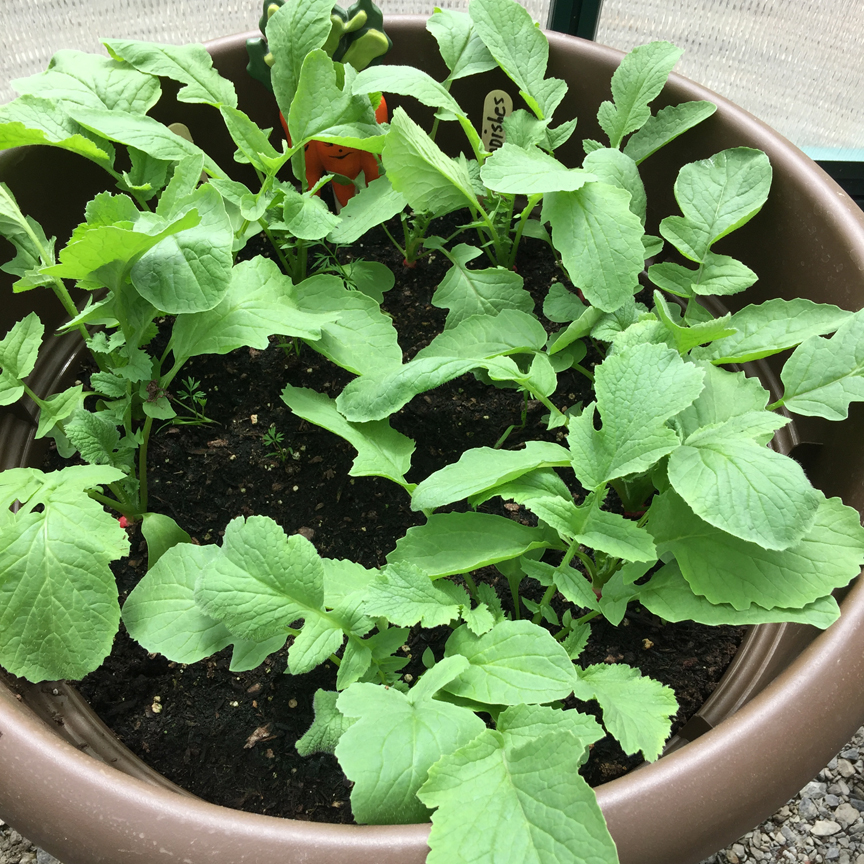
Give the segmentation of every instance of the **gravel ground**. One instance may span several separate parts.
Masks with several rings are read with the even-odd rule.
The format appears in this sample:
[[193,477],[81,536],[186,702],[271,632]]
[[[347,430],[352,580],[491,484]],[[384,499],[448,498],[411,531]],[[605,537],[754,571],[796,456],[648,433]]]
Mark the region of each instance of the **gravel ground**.
[[[702,864],[825,864],[864,864],[864,728],[863,726],[844,749],[808,784],[770,819],[727,848],[706,859]],[[32,845],[17,832],[0,821],[0,864],[62,864],[57,859]]]

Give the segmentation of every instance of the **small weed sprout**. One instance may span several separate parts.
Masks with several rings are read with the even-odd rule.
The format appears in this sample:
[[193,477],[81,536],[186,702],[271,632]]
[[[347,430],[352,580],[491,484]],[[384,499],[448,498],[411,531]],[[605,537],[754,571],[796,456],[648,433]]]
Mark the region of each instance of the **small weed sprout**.
[[284,435],[276,429],[275,424],[271,424],[267,431],[263,433],[262,440],[263,445],[267,448],[266,457],[278,459],[284,466],[289,459],[298,460],[300,455],[289,446],[283,446]]
[[190,375],[181,382],[175,400],[179,405],[190,413],[189,417],[177,417],[172,420],[174,425],[202,425],[211,424],[217,422],[206,416],[204,412],[207,402],[206,393],[200,389],[202,383]]

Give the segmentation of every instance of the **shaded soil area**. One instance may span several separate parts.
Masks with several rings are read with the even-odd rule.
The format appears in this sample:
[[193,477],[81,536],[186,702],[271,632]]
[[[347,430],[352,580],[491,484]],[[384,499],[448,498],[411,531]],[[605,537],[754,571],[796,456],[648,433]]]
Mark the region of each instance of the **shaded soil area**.
[[[177,381],[192,376],[207,399],[204,412],[220,422],[206,425],[165,425],[150,441],[151,509],[172,516],[199,544],[218,543],[228,521],[238,516],[263,515],[274,518],[288,534],[303,532],[324,556],[351,559],[369,567],[381,566],[398,538],[425,517],[410,510],[408,494],[388,480],[347,475],[356,452],[343,440],[294,416],[279,396],[286,383],[312,388],[335,397],[352,377],[304,345],[276,338],[265,352],[244,348],[225,356],[194,358]],[[329,663],[305,675],[286,675],[285,648],[252,672],[230,673],[230,649],[202,662],[183,666],[142,650],[121,630],[109,659],[79,686],[97,712],[130,749],[171,780],[208,801],[255,812],[315,821],[351,822],[350,785],[332,755],[298,756],[293,743],[311,726],[313,693],[335,687],[335,668]],[[392,426],[418,442],[407,480],[416,482],[454,460],[469,446],[491,446],[527,411],[527,425],[509,435],[507,448],[530,438],[564,439],[561,430],[544,431],[541,419],[547,410],[514,390],[491,388],[468,375],[415,399],[390,419]],[[617,629],[598,619],[581,663],[628,663],[674,688],[681,708],[675,720],[676,729],[707,699],[736,651],[744,628],[664,623],[637,606]],[[442,330],[446,311],[431,306],[431,297],[450,264],[441,255],[429,257],[411,270],[379,231],[357,254],[383,261],[396,273],[396,286],[386,294],[383,308],[394,319],[407,360]],[[526,239],[517,265],[540,310],[551,281],[564,281],[542,242]],[[584,772],[594,786],[638,764],[609,739],[596,744]],[[440,660],[449,628],[413,632],[399,652],[409,660],[403,671],[407,682],[422,674],[421,655],[428,646]],[[133,555],[115,569],[122,602],[146,570],[146,548],[138,526],[129,528]],[[561,409],[592,398],[588,378],[573,370],[562,375],[554,400]],[[493,499],[481,509],[532,525],[533,516],[516,505]],[[475,578],[494,583],[506,605],[510,598],[506,580],[490,567]],[[571,475],[562,474],[578,499],[584,494]],[[271,428],[283,437],[277,448],[264,438]],[[526,595],[539,600],[543,588],[526,584]],[[601,357],[590,354],[583,363],[589,370]]]

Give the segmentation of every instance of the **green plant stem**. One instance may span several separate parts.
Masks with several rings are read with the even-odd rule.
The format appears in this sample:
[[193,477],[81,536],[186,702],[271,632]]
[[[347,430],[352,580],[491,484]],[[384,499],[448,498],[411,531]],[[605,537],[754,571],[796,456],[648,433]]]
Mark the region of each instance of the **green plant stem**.
[[597,575],[595,564],[585,553],[577,550],[574,554],[580,559],[588,572],[593,585]]
[[[64,283],[57,277],[52,277],[51,288],[72,320],[77,317],[79,312]],[[29,223],[25,218],[21,224],[31,241],[35,246],[44,265],[53,265],[55,261],[42,244]],[[85,341],[89,340],[89,333],[84,324],[79,322],[75,327]],[[98,363],[100,358],[94,358]],[[100,364],[100,370],[105,370]]]
[[528,203],[521,213],[515,230],[508,262],[508,270],[514,268],[519,245],[522,237],[525,225],[531,214],[537,205],[542,199],[542,193],[529,197]]
[[[407,252],[396,240],[385,224],[380,225],[398,252],[407,260]],[[407,243],[407,229],[403,223],[403,233],[405,234]]]
[[479,602],[477,592],[477,586],[472,576],[468,573],[461,574],[462,575],[470,595],[475,602]]
[[573,626],[585,623],[597,617],[601,614],[599,610],[595,610],[585,614],[577,619],[573,619],[570,629],[572,630]]
[[521,619],[521,611],[519,599],[519,586],[521,582],[521,574],[515,574],[506,576],[513,601],[514,611],[514,619]]
[[593,383],[594,381],[594,374],[589,370],[581,365],[577,363],[578,364],[573,364],[572,368],[577,371],[584,375],[589,380]]
[[150,434],[153,423],[153,417],[148,416],[145,421],[142,433],[142,443],[139,449],[139,467],[138,471],[139,489],[139,509],[142,514],[147,512],[148,498],[147,465],[147,456]]
[[262,227],[262,231],[267,238],[274,250],[282,266],[283,272],[290,273],[292,268],[290,266],[285,256],[284,252],[275,240],[271,231],[262,218],[259,223]]
[[510,424],[494,445],[492,449],[500,449],[501,447],[514,429],[517,428],[516,424]]
[[134,508],[130,508],[118,501],[93,490],[88,490],[87,495],[98,502],[128,518],[133,518],[139,514],[135,513]]
[[538,607],[538,611],[534,615],[531,622],[536,625],[539,624],[542,617],[542,608],[547,605],[548,605],[557,590],[555,585],[553,584],[546,589]]

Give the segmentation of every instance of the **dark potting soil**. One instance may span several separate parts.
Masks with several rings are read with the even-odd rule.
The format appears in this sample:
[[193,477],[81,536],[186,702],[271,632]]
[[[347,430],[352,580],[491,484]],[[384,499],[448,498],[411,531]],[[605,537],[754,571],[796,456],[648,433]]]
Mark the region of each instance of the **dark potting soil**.
[[[287,533],[303,532],[323,556],[352,559],[368,567],[381,566],[398,538],[424,518],[410,510],[408,495],[387,479],[347,476],[356,451],[343,440],[296,417],[279,398],[285,383],[312,388],[335,398],[351,377],[303,344],[274,337],[268,350],[240,349],[228,355],[194,358],[175,383],[174,400],[179,399],[180,380],[192,376],[206,396],[205,414],[220,422],[206,425],[165,425],[150,439],[150,509],[170,515],[199,543],[218,543],[227,523],[236,516],[265,515],[275,519]],[[328,663],[305,675],[284,675],[286,648],[266,660],[256,671],[230,673],[230,649],[196,664],[182,665],[145,652],[121,629],[109,658],[78,687],[101,717],[133,752],[174,782],[208,801],[268,815],[329,822],[351,822],[350,785],[332,755],[299,756],[293,746],[313,720],[312,701],[316,689],[335,689],[335,668]],[[674,689],[680,706],[673,728],[679,728],[710,696],[738,647],[744,628],[665,623],[637,606],[616,629],[600,618],[592,622],[592,637],[580,663],[629,663]],[[455,460],[467,447],[493,446],[509,425],[520,424],[524,400],[516,390],[490,388],[468,375],[415,399],[390,419],[392,426],[418,442],[407,480],[416,482]],[[351,254],[385,262],[396,273],[396,286],[385,295],[383,307],[393,318],[408,359],[442,330],[446,311],[431,306],[431,297],[449,265],[442,255],[432,255],[408,269],[381,231],[362,248],[354,247]],[[525,239],[517,267],[536,300],[538,314],[551,281],[565,281],[541,241]],[[592,786],[614,778],[639,763],[608,738],[596,744],[584,772]],[[407,682],[424,672],[420,657],[428,646],[440,660],[449,628],[412,633],[400,652],[411,659],[403,671]],[[122,602],[146,571],[146,546],[137,525],[129,528],[132,556],[115,567]],[[513,430],[505,446],[513,447],[530,438],[564,439],[562,430],[543,431],[543,406],[529,402],[526,428]],[[561,409],[591,399],[588,379],[573,371],[563,374],[554,400]],[[533,517],[517,505],[492,499],[482,509],[531,524]],[[510,599],[506,581],[493,567],[474,575],[495,584],[506,606]],[[268,445],[263,436],[272,427],[284,437],[279,451]],[[570,700],[567,705],[599,714],[594,706]],[[543,590],[536,584],[525,593],[538,600]],[[578,499],[585,493],[564,473]],[[601,358],[589,355],[582,364],[589,368]],[[559,596],[554,603],[560,614],[564,601]]]

